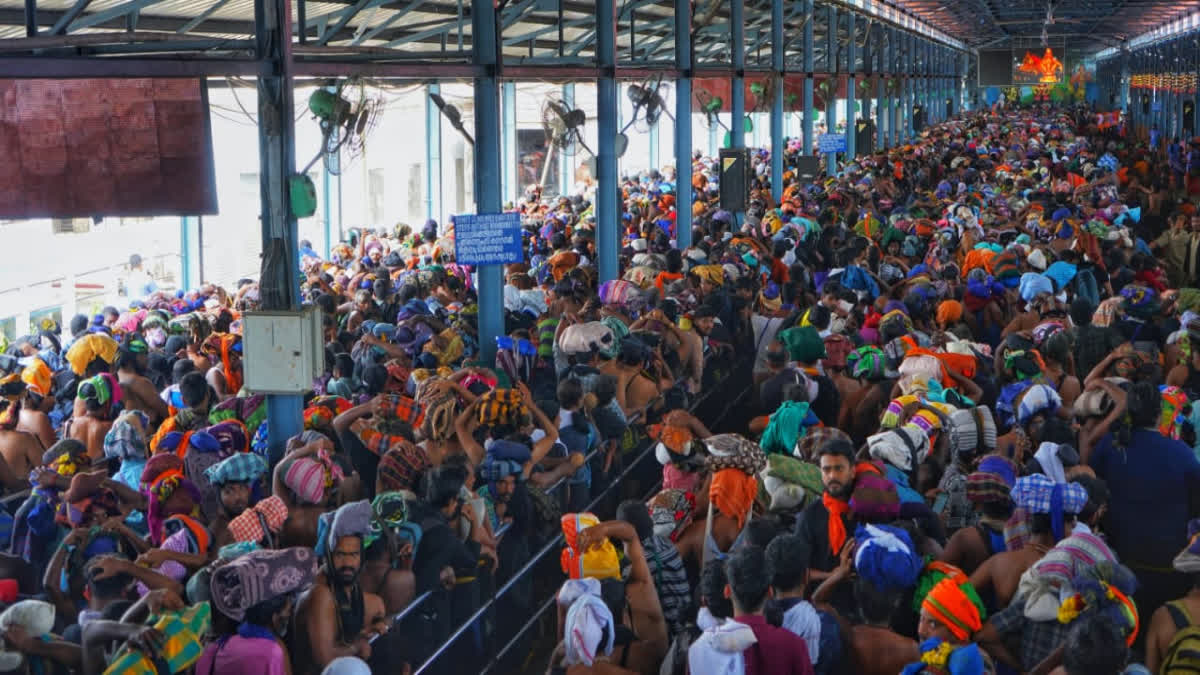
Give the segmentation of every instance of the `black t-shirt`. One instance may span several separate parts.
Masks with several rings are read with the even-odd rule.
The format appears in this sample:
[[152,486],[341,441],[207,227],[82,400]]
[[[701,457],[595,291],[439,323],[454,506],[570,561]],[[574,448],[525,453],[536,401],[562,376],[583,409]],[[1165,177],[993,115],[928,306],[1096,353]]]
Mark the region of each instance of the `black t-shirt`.
[[765,410],[776,411],[783,402],[783,389],[787,384],[799,383],[803,381],[803,377],[799,370],[789,367],[764,381],[760,386],[760,397]]

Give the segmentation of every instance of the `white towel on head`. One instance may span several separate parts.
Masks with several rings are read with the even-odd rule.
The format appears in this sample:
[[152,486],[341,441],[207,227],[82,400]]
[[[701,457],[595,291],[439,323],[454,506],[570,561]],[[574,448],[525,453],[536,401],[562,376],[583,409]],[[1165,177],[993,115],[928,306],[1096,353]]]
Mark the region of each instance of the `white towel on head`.
[[815,665],[820,661],[819,643],[821,632],[821,621],[817,612],[808,601],[800,601],[784,613],[782,627],[805,640],[811,663]]
[[568,608],[582,595],[588,594],[601,597],[601,588],[599,580],[591,577],[579,579],[570,579],[564,582],[557,595],[557,602],[558,606]]
[[1048,442],[1042,442],[1035,454],[1035,458],[1041,466],[1045,475],[1056,483],[1066,483],[1065,468],[1058,454],[1059,444]]
[[743,651],[757,642],[752,629],[744,624],[729,619],[712,628],[704,631],[688,650],[689,671],[698,675],[743,675],[746,671]]
[[614,620],[610,610],[600,597],[586,592],[577,597],[568,609],[564,625],[564,642],[565,652],[564,665],[593,665],[597,656],[611,654],[614,642]]

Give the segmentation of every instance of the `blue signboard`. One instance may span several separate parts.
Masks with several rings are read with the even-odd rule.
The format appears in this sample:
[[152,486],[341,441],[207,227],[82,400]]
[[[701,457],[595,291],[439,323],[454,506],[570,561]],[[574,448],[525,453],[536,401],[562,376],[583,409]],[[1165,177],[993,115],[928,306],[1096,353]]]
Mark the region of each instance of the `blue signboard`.
[[818,139],[818,145],[820,153],[846,152],[847,147],[846,137],[845,134],[830,134],[821,134]]
[[1151,112],[1156,114],[1162,112],[1162,101],[1153,101],[1151,108]]
[[522,237],[520,215],[516,213],[460,215],[455,217],[455,254],[457,263],[467,265],[507,264],[523,262]]

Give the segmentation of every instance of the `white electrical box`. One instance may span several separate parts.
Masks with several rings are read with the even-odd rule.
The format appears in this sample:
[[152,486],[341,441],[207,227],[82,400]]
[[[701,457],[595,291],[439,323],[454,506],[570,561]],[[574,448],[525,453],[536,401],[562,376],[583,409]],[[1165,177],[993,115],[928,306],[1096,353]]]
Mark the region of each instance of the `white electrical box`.
[[249,392],[257,394],[301,394],[312,389],[314,379],[324,372],[324,348],[322,314],[318,307],[310,306],[300,311],[259,311],[245,313],[242,318],[245,387]]

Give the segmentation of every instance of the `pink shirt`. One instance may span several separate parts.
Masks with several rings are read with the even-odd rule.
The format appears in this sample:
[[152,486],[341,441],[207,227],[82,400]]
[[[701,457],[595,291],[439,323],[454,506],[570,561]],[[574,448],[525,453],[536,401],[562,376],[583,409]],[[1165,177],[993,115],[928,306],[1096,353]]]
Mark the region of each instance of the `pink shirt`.
[[233,635],[223,643],[215,642],[208,645],[197,662],[195,670],[195,675],[285,675],[284,653],[277,641],[260,638],[245,638],[239,635]]

